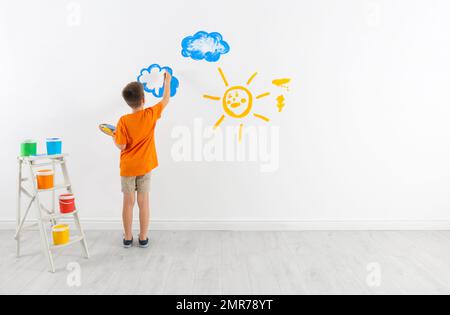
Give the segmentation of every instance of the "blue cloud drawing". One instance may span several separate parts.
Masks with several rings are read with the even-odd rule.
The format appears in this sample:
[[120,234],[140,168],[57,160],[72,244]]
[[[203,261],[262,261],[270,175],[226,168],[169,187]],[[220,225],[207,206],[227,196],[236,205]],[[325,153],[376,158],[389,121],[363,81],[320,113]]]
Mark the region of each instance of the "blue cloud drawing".
[[228,43],[223,40],[223,36],[219,33],[209,33],[201,31],[192,36],[186,37],[182,42],[182,55],[187,58],[191,58],[198,61],[203,60],[210,62],[218,62],[222,55],[229,53],[230,47]]
[[169,67],[162,67],[158,64],[154,64],[149,67],[142,69],[139,76],[138,75],[137,81],[143,84],[146,92],[151,94],[157,98],[162,98],[164,93],[164,73],[167,72],[172,75],[171,90],[171,97],[175,96],[179,87],[179,81],[173,74],[173,70]]

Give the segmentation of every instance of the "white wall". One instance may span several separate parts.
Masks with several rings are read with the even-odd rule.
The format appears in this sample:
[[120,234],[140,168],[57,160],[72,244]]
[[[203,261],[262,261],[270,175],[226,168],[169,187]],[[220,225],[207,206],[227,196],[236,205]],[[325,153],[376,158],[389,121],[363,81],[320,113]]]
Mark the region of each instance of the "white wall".
[[[378,222],[445,222],[450,228],[450,20],[448,16],[450,2],[445,0],[277,0],[229,0],[225,1],[195,0],[144,1],[94,0],[65,1],[59,0],[2,0],[0,4],[0,75],[1,131],[3,146],[0,157],[2,168],[0,186],[1,195],[0,220],[11,220],[15,217],[16,187],[16,158],[21,140],[57,135],[64,138],[82,217],[89,221],[120,221],[121,199],[117,152],[110,141],[96,130],[100,122],[115,122],[128,110],[121,99],[120,91],[125,84],[135,79],[140,69],[153,63],[172,66],[183,85],[158,127],[157,141],[161,167],[154,174],[152,197],[155,221],[231,221],[236,220],[310,222]],[[170,152],[175,140],[171,138],[172,131],[179,126],[192,126],[197,117],[212,125],[221,113],[220,108],[202,99],[204,93],[220,94],[224,88],[217,71],[218,65],[222,67],[232,82],[245,82],[255,70],[261,73],[255,87],[259,92],[271,86],[271,79],[286,76],[294,78],[285,112],[281,115],[264,109],[273,119],[270,126],[280,126],[280,169],[273,173],[261,173],[258,163],[174,162]],[[220,31],[233,48],[217,65],[181,58],[181,40],[199,30]],[[70,3],[81,4],[81,25],[67,25]],[[275,109],[267,99],[263,107]]]

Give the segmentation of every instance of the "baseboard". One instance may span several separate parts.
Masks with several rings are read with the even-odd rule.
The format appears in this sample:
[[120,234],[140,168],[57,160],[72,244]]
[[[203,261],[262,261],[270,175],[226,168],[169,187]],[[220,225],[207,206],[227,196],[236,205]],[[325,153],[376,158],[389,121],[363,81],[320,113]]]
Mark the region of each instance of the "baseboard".
[[[450,220],[421,221],[399,220],[395,221],[383,220],[358,220],[324,221],[318,220],[304,221],[250,220],[153,220],[151,226],[151,230],[179,230],[183,231],[190,230],[203,230],[216,231],[220,230],[231,231],[348,231],[363,231],[367,230],[374,231],[403,230],[415,230],[450,231]],[[85,230],[122,230],[122,222],[118,219],[86,219],[81,221]],[[0,230],[14,230],[16,225],[15,221],[11,220],[0,220]],[[138,222],[135,222],[135,226],[138,227]]]

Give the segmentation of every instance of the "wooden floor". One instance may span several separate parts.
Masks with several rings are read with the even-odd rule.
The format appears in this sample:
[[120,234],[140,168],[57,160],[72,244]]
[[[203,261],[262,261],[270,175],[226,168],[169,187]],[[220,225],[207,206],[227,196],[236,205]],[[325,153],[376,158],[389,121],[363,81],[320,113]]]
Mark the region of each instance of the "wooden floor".
[[[12,240],[13,232],[1,231],[0,236],[0,294],[450,294],[450,232],[153,232],[151,236],[151,248],[125,250],[120,247],[120,232],[87,232],[92,257],[89,261],[79,257],[81,251],[78,246],[62,250],[56,259],[58,270],[56,274],[48,273],[46,261],[40,251],[39,238],[35,231],[27,235],[23,258],[15,259],[15,244]],[[69,273],[65,267],[73,261],[81,265],[81,287],[68,287],[67,280]],[[373,266],[381,268],[380,286],[369,285],[368,279]]]

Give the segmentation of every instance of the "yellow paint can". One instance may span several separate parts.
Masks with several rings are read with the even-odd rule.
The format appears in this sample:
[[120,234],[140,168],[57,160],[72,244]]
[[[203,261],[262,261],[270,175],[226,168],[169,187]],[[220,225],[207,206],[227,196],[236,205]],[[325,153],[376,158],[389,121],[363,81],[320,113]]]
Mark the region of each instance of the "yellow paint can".
[[57,225],[52,228],[53,241],[55,246],[65,245],[69,243],[70,241],[70,229],[68,225]]

